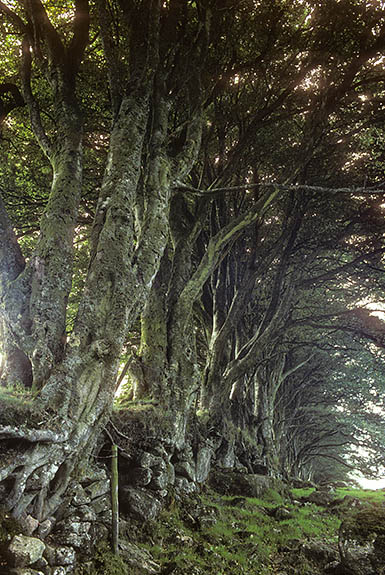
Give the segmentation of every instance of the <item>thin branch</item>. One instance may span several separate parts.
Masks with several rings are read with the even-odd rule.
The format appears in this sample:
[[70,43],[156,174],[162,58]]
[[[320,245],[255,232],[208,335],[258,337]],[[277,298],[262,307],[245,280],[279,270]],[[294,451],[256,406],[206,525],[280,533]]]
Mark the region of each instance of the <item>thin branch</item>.
[[48,158],[52,156],[52,145],[44,129],[41,118],[39,105],[32,92],[31,85],[31,78],[32,58],[30,50],[30,43],[27,37],[24,37],[22,44],[22,64],[21,75],[23,87],[23,92],[24,98],[28,106],[30,114],[32,128],[34,133],[41,148]]
[[290,185],[273,182],[257,183],[249,183],[242,185],[233,186],[202,189],[199,189],[179,181],[175,181],[175,187],[177,191],[189,192],[198,195],[211,195],[228,192],[244,190],[249,190],[257,188],[264,188],[273,187],[281,191],[305,191],[321,193],[344,194],[385,195],[385,190],[379,188],[385,184],[382,183],[375,187],[371,188],[364,187],[356,188],[330,188],[321,186],[299,185]]
[[27,26],[19,16],[8,7],[4,2],[0,1],[0,12],[4,14],[9,17],[9,20],[17,27],[20,32],[24,34],[27,33]]

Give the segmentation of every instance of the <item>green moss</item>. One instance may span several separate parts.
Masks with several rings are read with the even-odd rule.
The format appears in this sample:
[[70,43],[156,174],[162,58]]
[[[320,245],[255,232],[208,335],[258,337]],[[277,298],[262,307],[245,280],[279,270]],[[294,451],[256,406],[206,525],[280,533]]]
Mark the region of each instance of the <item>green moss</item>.
[[347,488],[340,488],[336,490],[336,497],[342,498],[346,496],[350,496],[361,500],[373,503],[379,503],[377,504],[385,503],[385,492],[381,490],[371,490]]
[[[188,573],[226,575],[240,574],[245,575],[269,575],[285,572],[295,575],[315,575],[319,573],[318,567],[300,553],[301,543],[310,540],[336,545],[341,518],[316,505],[299,505],[284,499],[277,491],[270,490],[260,498],[222,496],[210,489],[179,504],[173,498],[171,506],[162,512],[158,520],[130,527],[130,533],[135,532],[138,539],[135,543],[150,552],[154,561],[159,564],[161,572],[171,572],[175,575],[184,575]],[[385,520],[381,507],[369,504],[355,514],[351,525],[365,533],[376,533],[379,541],[383,539]],[[91,571],[80,571],[77,575],[136,575],[135,571],[129,570],[126,565],[123,569],[121,560],[114,557],[108,547],[98,551]],[[275,509],[282,507],[291,513],[284,521],[276,519]]]
[[2,564],[6,564],[7,560],[6,554],[9,543],[13,537],[17,534],[22,533],[22,528],[20,524],[16,519],[9,515],[7,511],[0,508],[0,567]]
[[[79,567],[76,571],[76,575],[128,575],[128,567],[120,556],[114,555],[108,542],[104,541],[97,546],[95,552],[95,556],[91,567]],[[131,570],[130,575],[136,575]]]
[[365,541],[374,536],[372,535],[380,536],[381,538],[385,537],[385,509],[383,506],[373,505],[368,505],[351,513],[344,521],[344,529],[353,537],[358,540]]
[[314,489],[316,488],[299,488],[295,489],[291,489],[291,493],[293,497],[293,498],[298,500],[302,498],[303,497],[307,497],[316,490]]
[[7,511],[3,509],[0,509],[0,544],[11,540],[13,536],[17,534],[22,532],[22,528],[20,524],[16,519],[9,515]]
[[14,385],[15,386],[0,387],[0,424],[5,425],[19,425],[24,424],[26,420],[31,424],[36,423],[40,423],[42,419],[42,412],[36,408],[34,404],[35,394],[31,391],[26,389],[22,386]]

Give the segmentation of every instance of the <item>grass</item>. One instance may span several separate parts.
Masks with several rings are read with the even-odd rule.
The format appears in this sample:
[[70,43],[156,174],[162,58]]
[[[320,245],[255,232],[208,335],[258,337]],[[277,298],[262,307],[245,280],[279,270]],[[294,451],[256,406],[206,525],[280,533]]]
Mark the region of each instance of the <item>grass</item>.
[[[157,521],[149,522],[138,526],[136,532],[139,539],[136,543],[150,552],[153,558],[160,566],[161,572],[177,575],[199,575],[203,574],[228,575],[273,575],[279,573],[289,573],[293,575],[320,575],[323,571],[300,551],[303,543],[319,542],[336,548],[339,528],[348,508],[342,505],[343,511],[337,514],[326,508],[312,504],[298,504],[289,499],[285,500],[275,490],[270,490],[261,498],[221,496],[210,489],[180,504],[173,501],[169,508],[163,511]],[[363,509],[383,509],[376,504],[385,500],[384,492],[350,489],[337,489],[336,499],[341,499],[346,495],[362,499],[370,504]],[[358,519],[373,530],[372,523],[377,521],[378,515],[366,517],[365,512],[359,511]],[[296,489],[291,491],[294,500],[310,494],[314,489]],[[277,516],[277,509],[286,511],[281,516]],[[103,570],[99,573],[110,573]],[[127,571],[131,575],[135,572]]]
[[381,504],[385,503],[385,491],[379,490],[371,491],[373,490],[359,489],[340,488],[336,490],[336,496],[342,498],[346,496],[350,496],[367,502],[377,504]]
[[21,425],[28,421],[30,425],[32,424],[40,423],[45,414],[40,411],[35,405],[35,401],[37,393],[20,385],[12,385],[14,386],[0,387],[0,425],[10,425],[12,426]]
[[308,497],[311,493],[315,491],[315,488],[294,488],[296,489],[291,489],[291,493],[294,498],[294,499],[298,500],[303,497]]
[[[183,508],[171,509],[163,512],[158,522],[154,523],[150,538],[155,544],[147,547],[165,571],[172,565],[176,568],[175,574],[194,573],[215,573],[219,575],[241,574],[266,575],[276,573],[276,560],[282,548],[288,548],[294,544],[313,538],[318,538],[332,543],[336,541],[340,520],[315,505],[301,507],[283,499],[281,495],[273,490],[269,490],[263,498],[249,498],[222,496],[210,491],[201,496],[199,502],[202,508],[201,516],[208,514],[216,517],[213,523],[203,527],[199,525],[199,517],[196,525],[192,524]],[[291,514],[287,519],[280,521],[274,518],[274,510],[283,506]],[[189,543],[182,544],[183,539]]]

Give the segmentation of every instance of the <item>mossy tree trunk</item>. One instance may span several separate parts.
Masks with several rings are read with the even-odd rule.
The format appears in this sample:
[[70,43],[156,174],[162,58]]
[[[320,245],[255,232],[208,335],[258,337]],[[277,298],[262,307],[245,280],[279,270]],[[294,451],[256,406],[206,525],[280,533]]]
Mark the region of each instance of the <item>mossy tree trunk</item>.
[[[113,115],[109,151],[91,236],[90,261],[73,333],[65,337],[66,311],[72,276],[73,238],[81,187],[81,116],[75,94],[75,78],[88,39],[88,6],[86,0],[77,1],[73,38],[68,47],[53,26],[39,0],[34,0],[25,15],[27,23],[11,12],[11,20],[26,34],[23,73],[24,91],[36,137],[54,169],[51,192],[42,220],[39,240],[31,258],[25,263],[5,211],[1,206],[0,220],[1,248],[4,254],[1,294],[5,309],[4,322],[12,337],[12,343],[25,354],[33,369],[33,387],[38,393],[32,405],[40,421],[22,428],[5,425],[0,426],[0,437],[7,452],[16,440],[24,446],[13,459],[4,458],[0,468],[4,504],[16,517],[28,512],[40,520],[55,513],[74,474],[82,469],[98,435],[108,419],[112,403],[119,359],[127,332],[144,306],[159,268],[169,235],[168,223],[169,207],[174,180],[183,179],[193,165],[200,146],[202,114],[195,98],[198,93],[195,75],[191,84],[194,105],[185,114],[186,132],[175,153],[170,154],[165,142],[168,131],[168,116],[173,96],[166,82],[175,82],[180,72],[172,61],[176,18],[188,18],[178,3],[172,3],[160,35],[160,1],[128,6],[118,14],[123,25],[132,31],[125,59],[126,73],[121,76],[121,46],[111,42],[112,23],[104,1],[98,2],[99,17],[110,74]],[[56,113],[57,133],[47,136],[30,83],[31,57],[42,57],[48,71]],[[202,9],[194,25],[199,29],[196,37],[197,59],[201,58],[207,44],[208,14]],[[31,28],[39,31],[38,39],[27,36]],[[121,77],[130,78],[122,85]]]

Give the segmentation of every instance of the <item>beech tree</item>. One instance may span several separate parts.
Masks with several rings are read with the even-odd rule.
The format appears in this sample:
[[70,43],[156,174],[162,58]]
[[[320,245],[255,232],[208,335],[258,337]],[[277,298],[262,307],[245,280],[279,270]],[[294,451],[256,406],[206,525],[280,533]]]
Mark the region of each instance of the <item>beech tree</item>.
[[[275,399],[284,380],[307,364],[307,357],[290,366],[290,347],[281,343],[298,302],[300,281],[312,286],[314,270],[317,282],[339,273],[328,266],[324,238],[333,215],[325,207],[340,181],[324,168],[350,151],[336,152],[340,137],[353,142],[355,121],[363,115],[366,91],[380,92],[381,61],[385,44],[384,11],[372,3],[332,2],[332,9],[315,2],[274,3],[197,1],[64,1],[52,8],[40,0],[0,2],[4,36],[10,67],[2,70],[0,118],[11,165],[17,166],[16,137],[22,133],[27,165],[16,169],[30,174],[18,181],[12,169],[4,168],[1,178],[0,229],[0,288],[4,362],[1,376],[5,390],[20,384],[30,401],[24,404],[21,425],[9,402],[1,417],[0,436],[4,457],[0,465],[1,500],[16,517],[26,512],[40,520],[55,513],[74,474],[80,473],[110,415],[121,354],[141,320],[141,345],[130,364],[134,400],[148,395],[169,413],[176,443],[183,446],[190,409],[199,398],[213,420],[228,412],[231,388],[238,387],[238,397],[254,397],[255,419],[263,408],[269,412],[271,430]],[[332,239],[354,238],[353,228],[361,223],[355,193],[345,189],[346,209],[337,213],[342,221],[353,205],[350,224],[339,220]],[[268,431],[262,429],[267,418],[260,413],[258,427],[266,453],[274,451]],[[383,252],[374,244],[360,259],[374,264]],[[374,127],[382,101],[373,99],[368,126]],[[324,222],[313,238],[309,233],[317,220]],[[20,191],[25,199],[20,208],[15,200]],[[355,181],[350,173],[342,182],[346,186]],[[328,184],[329,192],[308,187]],[[31,218],[28,234],[20,224]],[[309,259],[309,267],[301,268],[303,254]],[[378,184],[376,173],[368,186]],[[347,24],[345,10],[353,10]],[[270,356],[277,345],[274,364]]]

